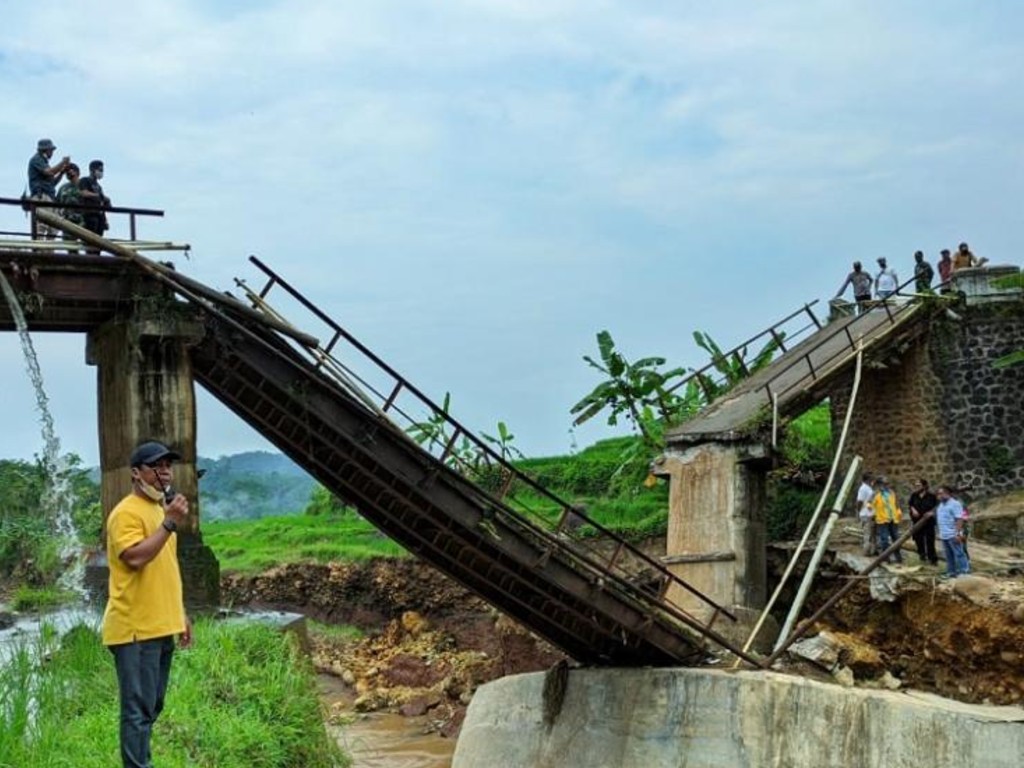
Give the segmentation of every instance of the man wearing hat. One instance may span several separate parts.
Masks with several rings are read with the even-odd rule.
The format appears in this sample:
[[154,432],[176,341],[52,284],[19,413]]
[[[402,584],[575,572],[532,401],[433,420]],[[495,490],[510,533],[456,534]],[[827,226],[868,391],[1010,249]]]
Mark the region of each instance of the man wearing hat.
[[[55,198],[57,184],[63,176],[70,162],[70,156],[65,156],[55,166],[51,166],[49,162],[56,148],[51,139],[44,138],[37,141],[37,152],[30,159],[28,165],[28,189],[31,200],[53,202]],[[33,232],[33,238],[54,239],[55,231],[49,226],[37,222]]]
[[114,507],[106,521],[106,540],[109,571],[109,597],[103,619],[102,640],[114,656],[120,699],[120,745],[123,768],[151,768],[150,741],[152,727],[163,707],[177,635],[182,649],[191,645],[191,626],[184,609],[182,586],[176,551],[176,530],[187,521],[189,510],[187,498],[171,491],[172,463],[182,457],[162,443],[150,441],[139,444],[130,455],[132,491]]

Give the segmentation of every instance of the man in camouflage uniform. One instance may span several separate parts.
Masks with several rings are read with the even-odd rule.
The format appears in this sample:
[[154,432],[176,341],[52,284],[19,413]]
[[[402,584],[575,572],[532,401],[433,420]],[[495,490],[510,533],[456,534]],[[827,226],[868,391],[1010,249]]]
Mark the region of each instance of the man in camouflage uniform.
[[[72,205],[80,205],[82,200],[79,188],[80,170],[76,164],[70,162],[65,172],[67,181],[57,191],[57,203]],[[80,226],[84,226],[84,214],[82,210],[76,209],[60,209],[60,215],[70,222]],[[64,241],[75,240],[72,236],[64,233],[63,237]],[[77,255],[78,251],[69,247],[68,254]]]

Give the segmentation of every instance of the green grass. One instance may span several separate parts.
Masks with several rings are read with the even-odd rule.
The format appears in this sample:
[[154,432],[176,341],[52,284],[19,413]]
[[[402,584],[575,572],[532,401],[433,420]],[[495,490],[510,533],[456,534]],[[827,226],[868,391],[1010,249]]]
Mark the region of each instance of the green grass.
[[[292,636],[261,625],[198,621],[195,648],[176,653],[166,708],[155,727],[153,739],[154,763],[166,768],[338,768],[350,764],[327,734],[313,670]],[[36,641],[16,648],[0,669],[0,768],[107,768],[118,763],[118,695],[112,659],[93,629],[78,626],[61,639],[50,629]]]
[[311,636],[334,641],[339,641],[358,640],[364,637],[365,633],[357,627],[349,625],[334,625],[324,624],[307,618],[307,627]]
[[79,599],[73,592],[52,585],[37,587],[22,585],[14,590],[11,600],[12,607],[15,611],[24,612],[47,610],[71,603]]
[[360,561],[381,556],[400,556],[406,553],[401,546],[380,534],[372,525],[356,514],[350,513],[338,516],[320,515],[268,517],[252,521],[216,521],[204,523],[202,527],[204,541],[215,553],[224,572],[257,573],[278,564],[302,562]]
[[[258,520],[212,521],[202,524],[204,541],[214,551],[224,572],[258,573],[276,565],[301,562],[323,563],[367,560],[374,557],[406,555],[405,550],[376,531],[372,525],[353,511],[262,518]],[[642,486],[647,464],[642,461],[627,472],[616,473],[622,463],[622,457],[638,439],[627,437],[601,441],[573,456],[521,460],[516,465],[566,502],[586,505],[586,515],[631,541],[664,533],[667,526],[668,485],[661,481],[653,489]],[[524,483],[517,483],[506,501],[510,506],[534,521],[554,525],[562,511],[555,502],[536,493]]]

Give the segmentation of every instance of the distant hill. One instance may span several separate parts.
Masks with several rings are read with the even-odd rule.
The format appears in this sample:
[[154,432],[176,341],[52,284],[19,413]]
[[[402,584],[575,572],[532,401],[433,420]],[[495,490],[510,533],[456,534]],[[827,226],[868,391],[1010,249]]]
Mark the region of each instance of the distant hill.
[[[250,519],[304,513],[316,483],[308,474],[284,455],[261,451],[253,451],[212,459],[198,457],[197,468],[206,472],[199,481],[200,513],[203,520],[227,520]],[[95,467],[88,471],[88,478],[95,484],[100,484],[100,469]]]
[[201,517],[207,520],[226,520],[249,519],[302,513],[309,501],[316,482],[297,465],[284,455],[260,451],[253,451],[212,459],[198,457],[197,468],[206,472],[199,481]]

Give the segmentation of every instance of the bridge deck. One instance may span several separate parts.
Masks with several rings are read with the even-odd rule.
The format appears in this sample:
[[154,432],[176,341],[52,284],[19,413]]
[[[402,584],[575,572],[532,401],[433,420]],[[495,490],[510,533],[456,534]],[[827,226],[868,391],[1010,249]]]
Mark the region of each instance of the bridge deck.
[[667,439],[673,443],[697,443],[710,440],[731,440],[753,428],[777,406],[779,417],[795,415],[824,395],[827,384],[852,363],[859,347],[867,354],[884,347],[914,325],[916,320],[928,314],[927,304],[915,301],[881,305],[862,315],[842,318],[829,323],[714,401],[698,415],[667,434]]

